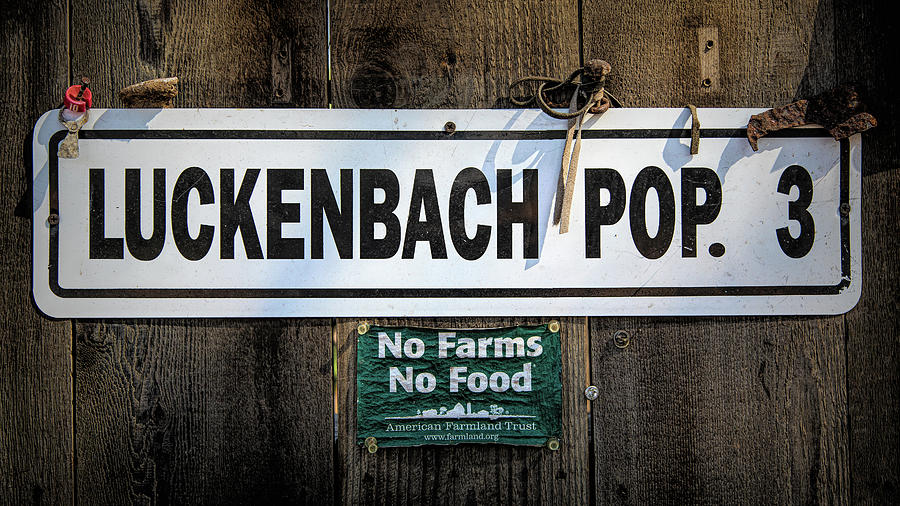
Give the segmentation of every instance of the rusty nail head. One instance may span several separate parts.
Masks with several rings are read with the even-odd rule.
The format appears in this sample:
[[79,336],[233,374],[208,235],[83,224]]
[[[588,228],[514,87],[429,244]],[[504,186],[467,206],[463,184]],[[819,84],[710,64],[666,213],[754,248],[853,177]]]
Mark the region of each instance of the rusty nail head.
[[630,339],[629,333],[623,330],[620,330],[614,333],[614,340],[615,344],[618,348],[623,349],[629,345]]
[[596,400],[599,396],[599,388],[593,385],[586,387],[584,394],[586,398],[591,401]]
[[450,121],[446,122],[443,128],[444,132],[449,135],[453,134],[456,130],[456,126],[454,122]]
[[850,204],[845,202],[845,203],[840,204],[839,211],[841,215],[845,217],[849,215],[851,211],[851,207]]
[[710,78],[706,78],[702,80],[701,85],[704,87],[711,87],[712,83],[712,81]]
[[48,217],[48,224],[51,226],[55,226],[59,224],[59,215],[56,213],[51,213]]
[[81,80],[81,86],[79,90],[79,92],[76,98],[78,100],[82,99],[84,92],[88,87],[90,83],[90,79],[87,77],[82,77]]

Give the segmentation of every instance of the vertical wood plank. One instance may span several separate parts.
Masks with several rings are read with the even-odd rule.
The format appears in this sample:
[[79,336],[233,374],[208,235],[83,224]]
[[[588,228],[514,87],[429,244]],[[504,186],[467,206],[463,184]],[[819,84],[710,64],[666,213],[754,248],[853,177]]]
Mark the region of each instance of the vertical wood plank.
[[897,45],[898,25],[888,6],[877,3],[838,1],[836,5],[835,33],[836,57],[840,62],[839,79],[857,83],[865,91],[867,104],[879,123],[878,127],[863,134],[862,145],[863,181],[862,204],[863,293],[858,307],[846,315],[851,455],[852,499],[854,503],[895,503],[900,486],[900,318],[898,312],[900,277],[896,257],[900,242],[897,218],[900,214],[897,196],[900,192],[900,150],[898,146],[900,109],[894,92],[896,56],[893,50]]
[[[725,318],[708,319],[592,318],[590,328],[592,377],[601,394],[593,409],[597,503],[643,504],[656,501],[679,503],[738,503],[758,501],[768,503],[845,502],[849,489],[844,348],[832,342],[843,331],[840,318],[819,319]],[[628,331],[632,340],[626,349],[616,348],[612,337],[617,330]]]
[[[701,319],[595,318],[591,320],[591,368],[604,400],[593,414],[597,502],[698,501],[845,502],[849,500],[849,438],[847,425],[846,354],[842,317],[819,318],[727,318]],[[628,106],[677,107],[692,103],[701,106],[771,107],[836,85],[833,31],[834,14],[832,2],[708,2],[701,5],[686,1],[667,3],[584,0],[584,57],[605,57],[614,67],[609,89],[620,94]],[[702,86],[700,35],[717,30],[719,86]],[[624,329],[637,335],[630,348],[622,351],[610,344],[614,330]]]
[[[687,0],[673,2],[584,0],[583,21],[585,58],[604,58],[614,67],[607,86],[630,107],[679,107],[691,103],[704,107],[770,107],[791,101],[795,96],[821,92],[836,84],[832,34],[833,24],[831,0],[788,2],[728,2],[720,0],[700,4]],[[720,81],[717,86],[704,87],[702,83],[699,37],[714,27],[717,31]]]
[[[333,99],[336,108],[483,108],[508,106],[507,87],[513,79],[529,74],[565,75],[579,64],[577,2],[569,0],[547,1],[530,0],[502,3],[387,1],[364,3],[337,1],[331,2]],[[566,428],[560,452],[531,448],[467,446],[382,449],[372,456],[355,444],[355,332],[356,320],[338,320],[335,336],[338,348],[338,385],[340,487],[342,500],[347,503],[406,504],[512,503],[581,504],[589,498],[586,408],[584,397],[586,337],[583,319],[563,319],[563,421]],[[374,320],[380,324],[416,325],[436,327],[492,327],[540,321],[532,319],[456,319]]]
[[76,399],[79,496],[91,503],[271,503],[275,502],[326,503],[331,500],[331,480],[322,478],[330,474],[333,447],[330,344],[330,320],[236,322],[232,320],[166,321],[110,323],[78,323],[76,329]]
[[[553,452],[544,448],[491,445],[462,445],[379,449],[376,454],[369,454],[366,449],[356,444],[356,320],[340,320],[336,328],[338,371],[338,460],[340,468],[342,502],[353,504],[586,504],[589,496],[587,402],[583,394],[586,378],[587,331],[585,318],[562,318],[561,322],[562,380],[562,433],[560,450]],[[452,318],[448,319],[387,319],[365,320],[374,325],[395,325],[446,328],[495,327],[544,323],[550,319],[493,319]]]
[[[75,398],[79,498],[92,503],[332,503],[333,407],[330,320],[134,320],[79,323],[76,327]],[[179,1],[158,2],[139,0],[136,5],[86,0],[72,0],[73,73],[91,76],[98,106],[121,106],[115,93],[123,86],[145,79],[173,75],[180,77],[178,107],[260,107],[275,103],[272,62],[277,45],[289,44],[290,76],[278,75],[278,84],[290,84],[290,105],[324,107],[327,103],[326,13],[323,2]]]
[[30,185],[32,175],[31,158],[31,128],[42,113],[57,106],[68,83],[68,63],[66,39],[66,1],[46,1],[36,4],[5,4],[0,31],[0,76],[4,89],[0,97],[0,206],[4,211],[0,216],[0,272],[4,287],[0,295],[0,449],[0,504],[71,504],[74,496],[73,463],[71,326],[70,322],[52,320],[40,314],[31,299],[31,224],[32,207]]

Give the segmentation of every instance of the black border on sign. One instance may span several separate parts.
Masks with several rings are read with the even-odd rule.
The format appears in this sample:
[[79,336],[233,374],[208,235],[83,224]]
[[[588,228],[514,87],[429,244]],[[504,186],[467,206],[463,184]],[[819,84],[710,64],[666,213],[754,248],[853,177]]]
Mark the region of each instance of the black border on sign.
[[[60,286],[58,280],[59,236],[52,227],[50,234],[49,285],[53,293],[62,298],[302,298],[546,298],[573,297],[596,298],[625,297],[768,296],[801,295],[836,295],[849,285],[851,272],[849,219],[841,218],[841,257],[842,279],[834,285],[695,287],[572,288],[386,288],[382,289],[322,288],[209,288],[183,289],[149,288],[145,289],[89,288],[68,289]],[[566,132],[562,130],[509,131],[458,131],[451,135],[438,131],[282,130],[84,130],[79,132],[80,139],[243,139],[378,140],[526,140],[564,139]],[[691,138],[690,129],[620,129],[616,130],[584,130],[582,136],[587,139],[610,138],[614,139]],[[847,138],[840,141],[840,204],[849,204],[849,169],[850,147]],[[67,134],[62,130],[53,135],[49,142],[49,193],[58,192],[58,145]],[[830,137],[826,130],[817,128],[785,130],[772,133],[767,137],[786,138],[813,138]],[[700,129],[701,138],[746,138],[746,129]]]

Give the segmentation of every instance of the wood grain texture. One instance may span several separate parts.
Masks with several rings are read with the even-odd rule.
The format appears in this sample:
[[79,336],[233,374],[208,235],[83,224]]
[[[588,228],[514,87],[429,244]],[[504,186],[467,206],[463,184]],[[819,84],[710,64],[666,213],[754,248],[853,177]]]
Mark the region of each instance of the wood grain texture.
[[[173,75],[181,78],[176,107],[323,107],[328,105],[326,7],[325,1],[136,0],[126,3],[86,0],[9,4],[0,26],[0,72],[7,91],[2,96],[0,171],[0,240],[4,285],[0,337],[0,504],[137,503],[557,503],[892,503],[900,488],[900,323],[897,314],[900,160],[897,102],[893,95],[897,19],[886,5],[845,0],[664,2],[582,0],[584,51],[580,56],[577,0],[517,0],[504,3],[332,0],[333,103],[338,107],[506,107],[507,83],[526,74],[564,75],[584,58],[606,58],[614,66],[608,87],[630,106],[677,107],[685,105],[767,107],[815,94],[847,80],[859,82],[880,125],[863,136],[863,295],[858,307],[841,318],[567,318],[563,321],[563,447],[558,453],[534,448],[461,446],[380,450],[373,456],[355,445],[355,320],[199,320],[55,321],[39,316],[30,299],[30,220],[13,215],[12,209],[30,216],[30,201],[16,207],[30,177],[28,130],[41,113],[55,106],[71,77],[90,76],[98,107],[121,107],[116,91],[143,79]],[[542,321],[523,318],[393,319],[372,323],[441,326],[494,326]],[[715,29],[719,80],[709,88],[702,87],[701,36]],[[588,375],[601,392],[589,415],[582,393]],[[629,330],[632,342],[624,351],[611,343],[614,330]],[[337,345],[338,377],[332,384],[331,341]],[[339,420],[332,426],[332,388],[336,389]]]
[[[73,32],[72,68],[75,76],[88,75],[93,81],[95,107],[122,107],[116,93],[122,87],[151,78],[175,76],[180,78],[174,107],[270,107],[274,102],[297,107],[323,107],[327,105],[327,22],[324,2],[305,0],[270,2],[207,0],[137,0],[136,4],[95,0],[73,0],[71,21]],[[279,41],[288,41],[292,73],[290,96],[294,99],[289,103],[276,99],[273,87],[272,60],[281,48]]]
[[[848,364],[849,418],[851,432],[853,503],[890,503],[896,501],[900,490],[900,320],[898,316],[900,277],[898,273],[896,252],[900,249],[900,232],[897,220],[900,213],[897,197],[900,193],[900,166],[895,165],[863,178],[863,294],[857,307],[846,315]],[[867,134],[863,140],[863,166],[882,166],[892,154],[881,151],[878,140]]]
[[[526,74],[564,75],[579,64],[576,1],[527,1],[479,4],[461,1],[431,2],[359,2],[335,1],[331,3],[333,99],[335,107],[388,108],[459,108],[508,106],[508,83]],[[525,503],[584,504],[589,498],[586,408],[583,392],[586,377],[584,319],[564,319],[563,324],[563,420],[566,427],[561,450],[555,453],[536,448],[463,446],[383,449],[371,456],[355,444],[355,336],[356,320],[338,320],[335,334],[338,347],[338,385],[340,489],[343,502],[373,504],[521,504]],[[458,318],[438,320],[402,319],[374,321],[380,324],[416,325],[446,327],[489,327],[543,321],[525,318],[516,320]]]
[[[710,319],[592,318],[590,330],[592,376],[601,393],[593,411],[597,503],[645,504],[651,502],[681,504],[702,502],[725,504],[760,502],[773,504],[846,502],[849,489],[844,348],[830,341],[830,336],[841,335],[841,318],[819,319]],[[632,341],[625,350],[614,346],[613,334],[620,329],[629,332]]]
[[[597,503],[694,502],[848,502],[850,493],[846,353],[842,316],[821,318],[591,319],[591,372],[605,399],[593,416]],[[671,2],[664,6],[652,1],[600,2],[585,0],[583,21],[585,57],[604,57],[614,68],[610,86],[629,106],[678,107],[691,102],[698,106],[772,107],[835,86],[834,15],[832,2]],[[702,87],[699,34],[712,28],[718,31],[719,86]],[[613,332],[621,328],[636,334],[636,342],[623,352],[609,343]]]
[[512,2],[475,2],[462,0],[358,2],[335,0],[331,2],[333,99],[335,107],[354,108],[473,108],[508,107],[508,85],[513,80],[528,74],[564,76],[579,65],[577,2],[573,0],[523,0]]
[[[337,456],[340,469],[340,495],[345,504],[586,504],[589,496],[589,481],[587,403],[583,394],[586,383],[587,328],[585,318],[562,318],[561,323],[562,369],[562,414],[563,432],[560,450],[553,452],[545,448],[465,444],[449,447],[382,448],[372,455],[356,443],[356,360],[357,320],[339,320],[335,331],[338,365],[337,399],[339,408]],[[373,325],[395,325],[445,328],[494,327],[543,323],[550,319],[523,318],[515,319],[370,319],[365,321]]]
[[[791,101],[799,92],[822,91],[834,86],[833,31],[831,0],[790,2],[768,1],[760,2],[719,0],[699,3],[688,0],[669,2],[615,0],[611,1],[583,0],[584,59],[603,58],[610,62],[613,68],[607,87],[630,107],[680,107],[690,103],[704,107],[770,107]],[[720,82],[708,89],[702,85],[698,38],[702,28],[717,28]],[[826,32],[814,40],[813,32]]]
[[[76,325],[76,395],[78,495],[91,503],[328,503],[332,502],[333,409],[330,320],[272,320],[194,320],[87,322]],[[91,76],[99,106],[116,106],[118,89],[144,79],[175,74],[180,80],[176,107],[254,107],[271,105],[274,101],[272,61],[277,42],[290,41],[292,105],[325,107],[326,103],[326,14],[321,1],[273,3],[208,1],[139,1],[134,5],[85,0],[73,2],[73,73]],[[78,27],[90,27],[90,37],[80,37]]]
[[175,320],[119,323],[78,323],[76,329],[76,392],[78,491],[87,501],[114,504],[139,503],[326,503],[331,501],[331,479],[322,479],[332,468],[332,375],[329,320],[272,320],[238,323],[234,321],[204,320],[189,322]]
[[895,503],[900,490],[900,318],[897,313],[900,296],[900,271],[897,266],[897,252],[900,247],[900,208],[897,197],[900,193],[900,108],[894,91],[896,80],[896,51],[899,26],[889,7],[876,2],[866,3],[839,1],[834,9],[841,14],[835,25],[835,55],[841,63],[839,79],[856,82],[865,93],[866,103],[879,122],[879,126],[863,134],[862,141],[863,172],[862,205],[863,292],[858,307],[846,315],[851,453],[852,499],[854,503]]
[[31,128],[40,115],[58,104],[68,83],[65,1],[45,1],[37,5],[15,4],[5,5],[0,27],[0,80],[5,90],[0,97],[0,209],[0,238],[2,289],[0,293],[0,504],[70,504],[73,500],[73,470],[71,323],[64,321],[53,321],[40,314],[31,300],[31,178]]

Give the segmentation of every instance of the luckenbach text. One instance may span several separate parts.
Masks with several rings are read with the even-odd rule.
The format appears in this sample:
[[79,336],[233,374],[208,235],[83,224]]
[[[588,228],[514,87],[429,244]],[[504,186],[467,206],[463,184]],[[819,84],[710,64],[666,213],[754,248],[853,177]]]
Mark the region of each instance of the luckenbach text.
[[[89,258],[94,259],[124,259],[126,253],[137,260],[152,261],[160,256],[167,244],[172,244],[182,258],[195,262],[213,253],[222,259],[234,259],[238,234],[247,259],[323,259],[326,240],[325,222],[337,255],[342,259],[414,258],[428,247],[431,259],[447,259],[449,249],[464,260],[477,260],[486,254],[493,235],[497,249],[491,253],[498,259],[513,259],[513,226],[522,226],[522,257],[538,258],[539,194],[537,169],[524,169],[514,179],[512,169],[496,169],[491,176],[496,183],[494,191],[484,171],[470,166],[459,171],[448,189],[436,187],[433,169],[416,169],[408,181],[389,169],[341,169],[330,174],[323,168],[246,168],[239,183],[233,168],[219,168],[215,173],[194,165],[179,171],[173,185],[168,184],[171,169],[124,169],[124,180],[110,186],[124,189],[124,230],[106,231],[108,177],[122,177],[122,170],[107,174],[105,167],[88,170],[89,198]],[[660,258],[672,243],[676,214],[673,188],[666,171],[650,165],[639,172],[629,193],[619,172],[609,168],[585,168],[585,258],[601,258],[600,228],[618,223],[626,214],[626,201],[630,203],[627,215],[636,248],[646,258]],[[683,167],[680,171],[682,194],[680,207],[683,256],[696,256],[697,226],[712,223],[723,204],[720,179],[712,169]],[[647,231],[646,196],[652,188],[660,200],[657,234],[651,237]],[[190,227],[189,215],[211,205],[218,217]],[[467,212],[477,206],[492,206],[495,211],[491,220],[467,220]],[[282,224],[301,224],[302,236],[284,236]],[[140,204],[143,187],[152,190],[152,206]],[[264,206],[251,207],[251,197],[264,192]],[[284,200],[285,191],[302,194],[299,202]],[[401,185],[409,185],[409,200],[400,201]],[[153,220],[141,219],[142,209],[151,211]],[[521,189],[520,197],[513,198],[513,185]],[[397,213],[407,207],[405,224]],[[698,204],[697,189],[707,196]],[[141,221],[152,222],[149,232]]]

